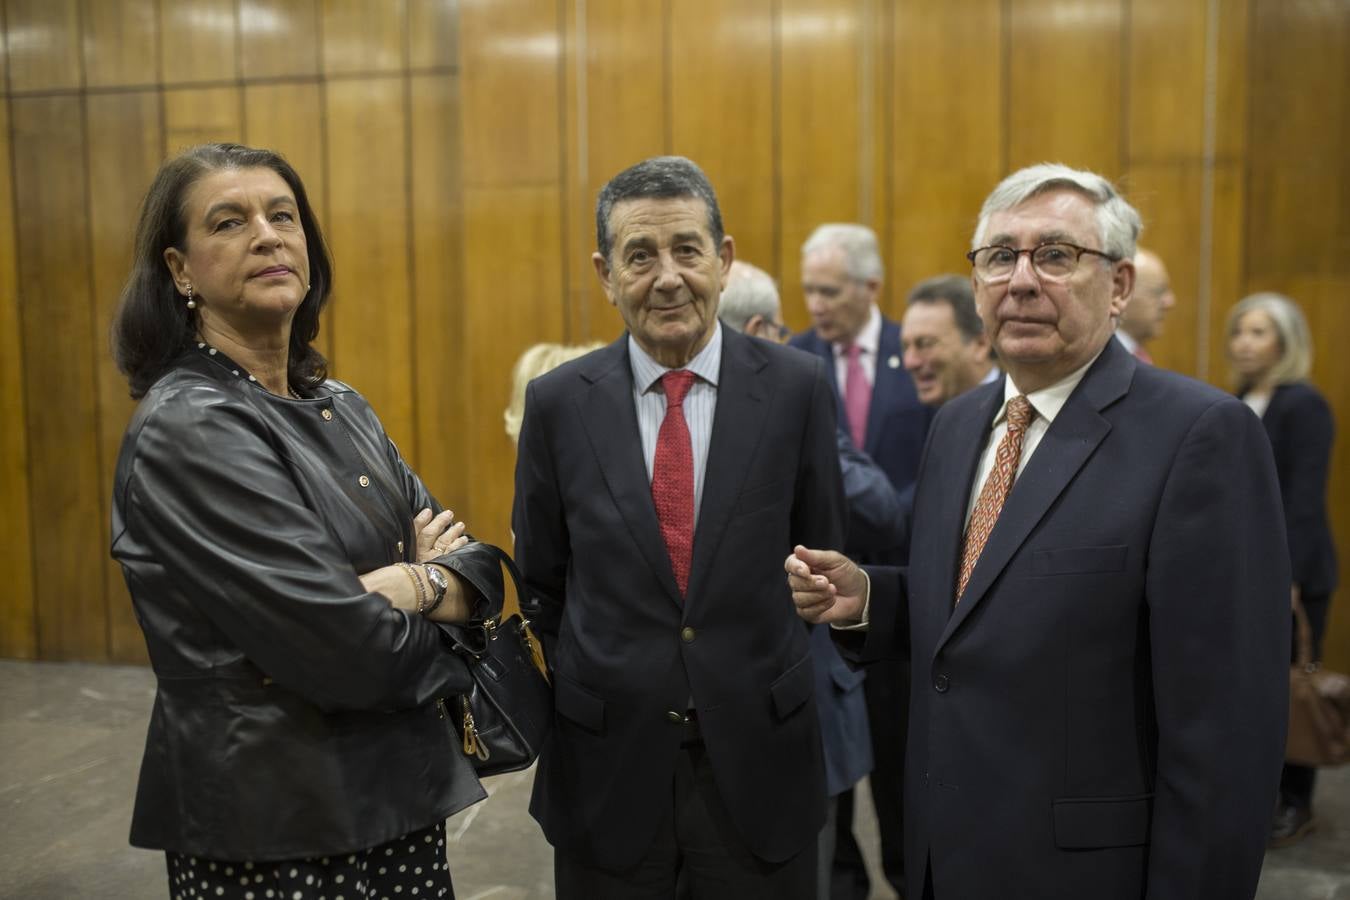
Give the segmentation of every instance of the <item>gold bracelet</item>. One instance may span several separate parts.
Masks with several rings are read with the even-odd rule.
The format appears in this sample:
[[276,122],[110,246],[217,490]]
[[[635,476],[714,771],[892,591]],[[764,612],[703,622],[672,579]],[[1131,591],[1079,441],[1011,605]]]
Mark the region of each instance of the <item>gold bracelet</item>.
[[405,562],[400,562],[396,564],[406,573],[413,585],[417,596],[416,613],[420,615],[422,613],[427,601],[427,591],[421,580],[418,576],[415,568],[412,564]]

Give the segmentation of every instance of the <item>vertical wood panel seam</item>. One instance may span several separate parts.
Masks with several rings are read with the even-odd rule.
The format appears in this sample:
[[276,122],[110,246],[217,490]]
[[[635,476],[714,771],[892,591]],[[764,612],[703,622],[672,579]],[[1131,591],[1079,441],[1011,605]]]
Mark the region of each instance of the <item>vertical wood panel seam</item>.
[[1253,85],[1256,74],[1254,64],[1257,52],[1256,47],[1258,42],[1250,39],[1259,21],[1258,0],[1248,0],[1248,8],[1245,41],[1244,89],[1246,108],[1245,112],[1246,132],[1242,145],[1243,151],[1243,180],[1241,249],[1239,255],[1240,272],[1239,276],[1240,296],[1244,296],[1251,291],[1249,259],[1252,248],[1251,231],[1253,218],[1250,213],[1252,190],[1252,141],[1256,131],[1256,103]]
[[[330,150],[328,136],[328,116],[327,79],[323,70],[324,50],[324,18],[322,14],[322,0],[313,0],[316,28],[316,61],[318,65],[319,122],[320,164],[322,183],[321,195],[324,213],[327,220],[326,229],[331,232],[332,220],[332,207],[330,167]],[[330,311],[323,325],[328,331],[328,346],[329,350],[328,371],[331,375],[335,368],[338,346],[335,336],[337,329],[336,318]],[[333,285],[329,284],[330,302],[333,295]],[[325,251],[331,256],[331,247],[325,247]],[[337,270],[333,265],[334,279]]]
[[674,152],[673,142],[674,130],[673,73],[673,30],[672,0],[662,0],[662,13],[663,27],[662,31],[663,51],[662,69],[664,112],[664,154],[670,154]]
[[1000,122],[1001,143],[1000,178],[1008,173],[1011,163],[1011,137],[1012,67],[1012,33],[1013,12],[1011,6],[1013,0],[1001,0],[1001,48],[1002,54],[1001,67],[1002,73]]
[[1122,175],[1130,171],[1131,150],[1130,133],[1130,113],[1133,101],[1130,76],[1130,64],[1133,41],[1133,19],[1134,7],[1133,0],[1122,0],[1118,8],[1120,19],[1120,59],[1118,65],[1118,75],[1120,82],[1118,157],[1116,165],[1117,172],[1110,176],[1112,180],[1118,182]]
[[[94,381],[92,427],[96,464],[100,482],[107,469],[102,438],[102,424],[105,412],[101,399],[102,393],[99,389],[101,348],[107,345],[100,338],[98,323],[96,277],[92,260],[95,243],[93,230],[92,169],[88,103],[88,95],[82,91],[79,103],[79,115],[81,134],[81,155],[85,178],[84,192],[85,226],[88,255],[86,270],[88,311],[93,323],[92,359],[91,372]],[[113,618],[110,606],[111,600],[107,588],[107,577],[98,579],[98,589],[102,596],[104,643],[103,652],[106,660],[113,656]],[[101,491],[96,501],[100,514],[99,534],[110,519],[106,498]],[[112,564],[110,559],[104,558],[101,568],[105,569]]]
[[[574,214],[580,217],[580,243],[571,249],[581,260],[587,244],[587,217],[585,213],[589,199],[589,144],[588,13],[587,0],[576,0],[574,7],[574,28],[576,35],[574,46],[574,83],[577,144],[575,148],[578,207]],[[589,341],[592,336],[590,319],[591,305],[587,300],[588,294],[584,286],[578,291],[572,291],[569,284],[568,294],[573,298],[579,334],[568,334],[566,339],[574,344]],[[585,281],[584,272],[578,280],[584,285]]]
[[567,70],[569,50],[574,53],[574,46],[569,48],[567,41],[567,15],[566,0],[555,0],[555,29],[557,36],[556,72],[557,84],[555,91],[557,114],[556,122],[559,152],[558,167],[558,214],[559,234],[558,250],[561,264],[563,342],[572,342],[572,311],[574,300],[570,288],[570,238],[568,225],[570,204],[567,187],[567,178],[569,167],[569,148],[567,138]]
[[[25,466],[30,466],[34,456],[32,429],[28,427],[28,409],[26,381],[27,367],[24,363],[23,344],[25,309],[23,298],[23,288],[18,269],[20,259],[18,170],[16,148],[14,97],[6,96],[5,101],[8,114],[7,132],[11,186],[11,216],[15,227],[12,236],[15,265],[15,302],[19,348],[18,382],[17,387],[24,432]],[[37,610],[37,594],[36,575],[38,568],[36,541],[31,537],[37,533],[33,494],[28,490],[26,515],[28,522],[28,552],[30,572],[28,602],[31,624],[31,644],[33,659],[41,658],[41,620]],[[6,2],[3,9],[6,44],[8,42],[8,10]],[[5,66],[7,85],[12,54],[6,52]],[[23,475],[26,484],[32,485],[31,472],[26,470]]]
[[411,68],[411,16],[405,2],[402,19],[402,87],[404,147],[405,235],[405,261],[408,292],[405,298],[410,326],[407,336],[412,434],[410,450],[417,455],[417,469],[425,468],[425,462],[419,451],[422,446],[422,433],[420,409],[422,396],[418,375],[420,360],[418,334],[418,314],[421,291],[417,280],[416,247],[417,234],[414,207],[414,167],[413,90]]
[[874,65],[873,30],[866,27],[873,17],[875,6],[871,0],[861,0],[859,27],[855,33],[858,44],[857,65],[858,92],[856,113],[858,118],[858,141],[856,162],[859,174],[856,201],[857,221],[872,227],[876,225],[871,194],[872,178],[875,103],[874,98]]
[[782,0],[772,0],[770,7],[770,26],[771,30],[770,59],[771,155],[772,214],[771,271],[777,273],[779,283],[782,283],[783,197],[782,156],[783,152],[782,115]]
[[1199,248],[1200,265],[1196,300],[1197,306],[1195,335],[1196,341],[1197,379],[1209,380],[1210,320],[1213,302],[1214,228],[1217,137],[1217,112],[1218,44],[1220,4],[1217,0],[1208,0],[1207,7],[1204,68],[1202,173]]

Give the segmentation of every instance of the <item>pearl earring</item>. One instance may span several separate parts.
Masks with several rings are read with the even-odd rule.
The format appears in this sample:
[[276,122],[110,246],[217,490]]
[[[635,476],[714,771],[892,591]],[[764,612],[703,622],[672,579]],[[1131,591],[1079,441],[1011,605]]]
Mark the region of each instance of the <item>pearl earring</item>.
[[193,288],[190,283],[186,288],[186,294],[187,300],[186,305],[189,310],[194,310],[197,308],[197,304],[193,297]]

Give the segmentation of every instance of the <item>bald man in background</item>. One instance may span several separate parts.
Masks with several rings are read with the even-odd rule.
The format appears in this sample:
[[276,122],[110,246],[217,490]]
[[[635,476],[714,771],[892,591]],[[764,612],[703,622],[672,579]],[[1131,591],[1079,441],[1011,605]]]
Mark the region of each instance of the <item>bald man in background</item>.
[[1136,276],[1134,293],[1119,320],[1116,336],[1129,352],[1142,362],[1153,363],[1153,361],[1145,346],[1161,333],[1163,319],[1176,303],[1167,270],[1159,255],[1149,250],[1140,247],[1134,257]]

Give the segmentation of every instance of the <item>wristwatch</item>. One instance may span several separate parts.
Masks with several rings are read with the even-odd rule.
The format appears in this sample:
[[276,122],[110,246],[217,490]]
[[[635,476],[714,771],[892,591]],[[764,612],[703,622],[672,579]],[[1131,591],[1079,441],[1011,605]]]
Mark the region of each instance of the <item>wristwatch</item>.
[[432,589],[432,599],[426,609],[421,611],[424,616],[433,612],[442,602],[449,588],[449,580],[439,567],[429,564],[423,565]]

